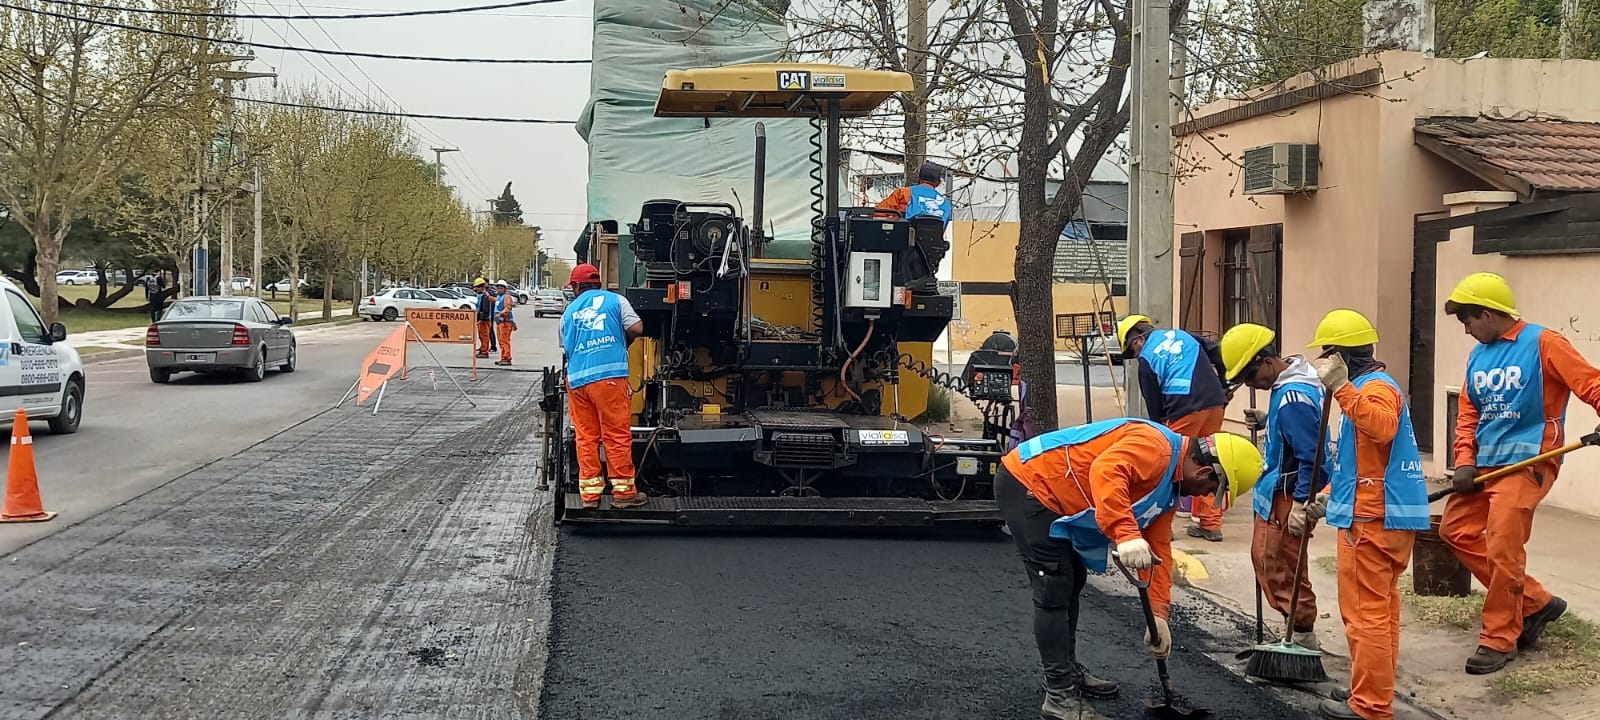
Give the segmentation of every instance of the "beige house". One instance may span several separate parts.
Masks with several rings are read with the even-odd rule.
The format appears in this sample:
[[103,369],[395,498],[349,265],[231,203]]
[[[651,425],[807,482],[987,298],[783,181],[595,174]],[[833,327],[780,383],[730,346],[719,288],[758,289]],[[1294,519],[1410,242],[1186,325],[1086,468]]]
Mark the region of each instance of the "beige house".
[[[1434,475],[1446,473],[1452,410],[1472,341],[1441,309],[1445,294],[1464,275],[1484,269],[1504,274],[1517,292],[1519,308],[1529,320],[1562,331],[1591,362],[1600,361],[1600,207],[1600,178],[1600,123],[1600,62],[1500,59],[1442,60],[1411,52],[1384,52],[1339,64],[1199,109],[1174,127],[1180,177],[1174,194],[1177,248],[1174,318],[1187,329],[1219,333],[1237,322],[1259,322],[1276,329],[1287,352],[1302,352],[1322,314],[1336,307],[1354,308],[1371,318],[1380,332],[1379,355],[1409,394],[1420,443]],[[1600,484],[1582,481],[1600,474],[1600,450],[1571,455],[1549,502],[1589,514],[1600,514]],[[1566,417],[1569,438],[1593,430],[1597,416],[1575,399]],[[1247,403],[1241,395],[1231,416]]]

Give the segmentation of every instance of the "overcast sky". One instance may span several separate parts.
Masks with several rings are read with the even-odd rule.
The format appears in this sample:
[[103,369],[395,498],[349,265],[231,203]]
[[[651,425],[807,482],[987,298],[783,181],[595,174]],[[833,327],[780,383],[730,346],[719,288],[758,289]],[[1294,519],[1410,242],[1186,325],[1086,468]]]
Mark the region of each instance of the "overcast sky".
[[[315,84],[351,103],[381,102],[414,113],[542,118],[576,120],[589,95],[589,65],[498,65],[347,58],[257,48],[252,70],[277,71],[279,84]],[[587,147],[571,125],[518,125],[439,120],[408,120],[424,157],[433,160],[432,146],[460,148],[460,152],[443,154],[447,182],[476,210],[511,181],[527,223],[542,226],[556,257],[571,257],[573,240],[584,222]],[[588,58],[591,50],[591,2],[568,0],[549,4],[476,13],[409,18],[305,21],[241,20],[241,32],[246,40],[280,45],[429,56],[519,58]],[[492,0],[239,0],[238,12],[258,14],[334,14],[441,8],[488,4]]]

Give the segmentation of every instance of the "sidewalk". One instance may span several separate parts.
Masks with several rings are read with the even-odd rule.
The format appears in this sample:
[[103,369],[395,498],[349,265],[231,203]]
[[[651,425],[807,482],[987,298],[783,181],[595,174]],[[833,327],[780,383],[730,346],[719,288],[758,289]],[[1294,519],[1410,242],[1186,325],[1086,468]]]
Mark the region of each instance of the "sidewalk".
[[[137,326],[118,329],[69,334],[64,344],[73,348],[90,347],[103,347],[119,349],[143,349],[142,344],[148,325],[142,324]],[[296,317],[297,321],[321,318],[322,310],[300,312]],[[332,312],[332,317],[350,316],[353,310],[346,308],[335,308]]]

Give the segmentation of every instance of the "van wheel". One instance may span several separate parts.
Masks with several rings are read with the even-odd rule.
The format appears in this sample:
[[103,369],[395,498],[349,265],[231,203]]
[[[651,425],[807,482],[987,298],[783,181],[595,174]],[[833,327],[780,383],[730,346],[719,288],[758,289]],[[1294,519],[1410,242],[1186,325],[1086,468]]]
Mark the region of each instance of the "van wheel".
[[173,372],[169,369],[163,368],[150,368],[149,373],[151,381],[158,384],[164,384],[168,383]]
[[60,411],[56,417],[49,419],[48,424],[50,431],[55,434],[71,434],[77,431],[81,418],[83,398],[83,386],[81,380],[70,380],[63,395]]

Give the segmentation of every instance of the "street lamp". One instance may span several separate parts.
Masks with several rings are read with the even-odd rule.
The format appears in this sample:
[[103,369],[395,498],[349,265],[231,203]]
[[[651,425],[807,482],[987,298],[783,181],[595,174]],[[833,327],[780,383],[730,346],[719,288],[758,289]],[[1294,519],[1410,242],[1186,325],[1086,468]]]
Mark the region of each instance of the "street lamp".
[[454,148],[432,147],[431,150],[436,154],[436,178],[439,183],[443,184],[442,154],[450,152],[459,152],[459,148]]

